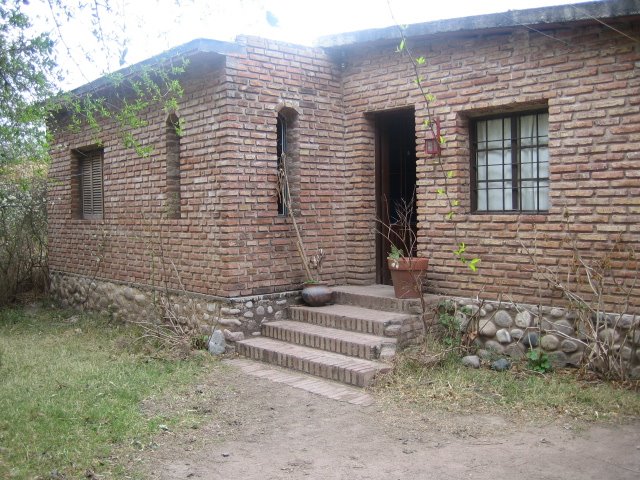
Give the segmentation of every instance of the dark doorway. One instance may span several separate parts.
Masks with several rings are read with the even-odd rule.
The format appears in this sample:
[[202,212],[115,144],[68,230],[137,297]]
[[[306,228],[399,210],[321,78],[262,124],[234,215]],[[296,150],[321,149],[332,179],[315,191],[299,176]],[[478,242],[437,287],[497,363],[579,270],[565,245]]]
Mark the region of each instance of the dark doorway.
[[[409,204],[414,198],[416,183],[416,154],[415,115],[414,108],[378,113],[375,118],[376,132],[376,200],[377,216],[385,224],[390,225],[397,221],[398,205],[404,203]],[[386,236],[378,233],[376,240],[376,282],[383,284],[391,284],[391,279],[386,260],[391,248],[391,243]],[[415,232],[416,226],[415,207],[411,219],[411,229]]]

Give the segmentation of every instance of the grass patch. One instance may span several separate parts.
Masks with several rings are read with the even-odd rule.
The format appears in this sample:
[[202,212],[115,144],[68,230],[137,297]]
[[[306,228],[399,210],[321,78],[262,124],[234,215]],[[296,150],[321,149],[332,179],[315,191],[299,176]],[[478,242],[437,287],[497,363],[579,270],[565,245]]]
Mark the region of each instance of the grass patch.
[[462,366],[459,358],[448,358],[439,364],[427,367],[417,361],[414,354],[399,354],[393,373],[382,378],[374,389],[388,401],[401,403],[418,409],[431,410],[437,409],[460,414],[486,413],[507,416],[518,416],[531,420],[551,417],[591,421],[600,420],[620,420],[632,417],[640,417],[640,396],[637,391],[594,379],[581,378],[576,370],[558,370],[551,373],[541,374],[526,369],[526,361],[515,365],[510,371],[498,372],[483,368],[477,370]]
[[141,332],[129,326],[110,324],[102,317],[60,310],[39,308],[10,308],[0,310],[0,383],[2,387],[0,398],[0,478],[78,478],[98,474],[117,477],[121,468],[109,458],[117,449],[139,449],[150,442],[153,435],[166,428],[173,428],[182,422],[193,422],[188,413],[175,412],[145,415],[140,402],[150,397],[177,393],[195,380],[215,362],[207,355],[196,356],[182,361],[152,357],[129,347]]

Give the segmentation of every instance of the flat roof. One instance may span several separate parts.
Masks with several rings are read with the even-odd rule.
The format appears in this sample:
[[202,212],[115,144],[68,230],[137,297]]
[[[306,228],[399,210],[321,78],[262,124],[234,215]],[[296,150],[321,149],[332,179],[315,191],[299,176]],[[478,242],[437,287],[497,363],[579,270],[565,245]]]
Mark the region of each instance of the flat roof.
[[[511,10],[504,12],[483,15],[455,18],[408,25],[404,30],[405,37],[417,37],[441,34],[451,34],[476,31],[498,29],[509,29],[525,26],[538,26],[548,24],[557,24],[575,22],[594,21],[640,15],[640,0],[606,0],[528,9],[522,10]],[[316,46],[324,48],[337,48],[375,42],[396,41],[401,37],[399,26],[395,26],[344,33],[320,37],[316,42]]]
[[[114,75],[121,75],[126,77],[140,72],[143,68],[148,66],[159,65],[172,59],[183,57],[192,57],[201,54],[209,54],[222,57],[231,54],[240,54],[244,53],[244,47],[236,43],[200,38],[191,41],[185,44],[178,46],[142,61],[122,69],[115,72]],[[110,79],[111,75],[106,75],[73,90],[72,93],[80,95],[113,86]]]

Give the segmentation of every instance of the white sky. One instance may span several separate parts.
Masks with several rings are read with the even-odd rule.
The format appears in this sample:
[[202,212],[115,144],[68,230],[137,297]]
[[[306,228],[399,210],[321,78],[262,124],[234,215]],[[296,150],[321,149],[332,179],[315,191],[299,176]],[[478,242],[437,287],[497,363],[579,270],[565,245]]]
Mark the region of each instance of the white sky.
[[[249,34],[309,45],[319,36],[331,34],[394,25],[392,14],[398,24],[419,23],[434,20],[577,2],[578,0],[306,0],[104,0],[113,11],[99,11],[103,33],[112,40],[105,51],[96,43],[91,32],[90,9],[74,13],[74,19],[54,22],[46,0],[31,1],[29,14],[39,17],[34,20],[36,27],[50,29],[54,38],[63,38],[58,42],[59,60],[68,72],[62,87],[66,89],[82,85],[106,73],[140,61],[196,38],[208,38],[231,41],[239,34]],[[125,63],[120,65],[120,45],[124,38],[128,39]],[[267,11],[277,19],[277,26],[271,26],[267,21]]]

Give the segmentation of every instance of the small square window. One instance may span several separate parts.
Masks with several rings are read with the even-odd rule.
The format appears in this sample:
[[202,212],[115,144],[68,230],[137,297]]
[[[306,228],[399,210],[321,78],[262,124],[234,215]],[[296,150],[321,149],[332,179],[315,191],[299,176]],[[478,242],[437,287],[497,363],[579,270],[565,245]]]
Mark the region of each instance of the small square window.
[[473,210],[477,212],[547,212],[549,207],[549,163],[548,140],[548,113],[543,111],[504,115],[477,119],[471,123],[472,143],[472,162]]

